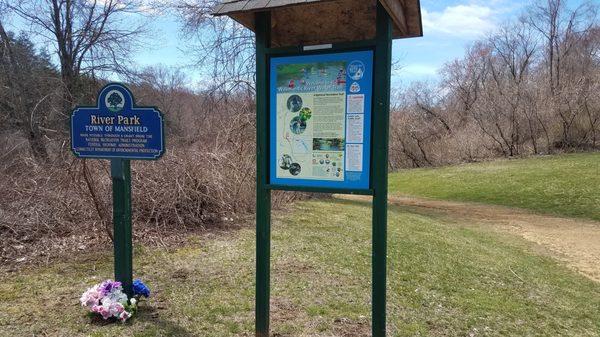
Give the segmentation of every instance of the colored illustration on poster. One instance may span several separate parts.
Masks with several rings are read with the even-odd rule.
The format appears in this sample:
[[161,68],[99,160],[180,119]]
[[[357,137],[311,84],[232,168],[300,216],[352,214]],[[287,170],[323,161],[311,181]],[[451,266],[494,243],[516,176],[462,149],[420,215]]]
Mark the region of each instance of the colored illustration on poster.
[[372,60],[373,56],[371,51],[362,51],[304,56],[280,57],[271,59],[271,98],[271,132],[270,136],[271,152],[271,164],[270,183],[295,186],[329,187],[355,189],[369,189],[370,149],[370,126],[372,75]]

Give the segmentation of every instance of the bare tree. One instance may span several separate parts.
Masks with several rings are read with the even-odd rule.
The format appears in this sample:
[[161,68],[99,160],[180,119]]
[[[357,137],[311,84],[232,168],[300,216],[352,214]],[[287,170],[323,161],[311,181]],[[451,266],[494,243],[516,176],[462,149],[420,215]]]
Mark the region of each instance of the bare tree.
[[409,89],[409,98],[415,105],[418,110],[423,113],[427,123],[439,123],[442,125],[446,132],[451,133],[452,129],[450,122],[444,112],[443,107],[440,103],[443,99],[438,93],[436,89],[424,83],[416,82]]
[[458,109],[464,113],[463,118],[468,114],[479,97],[480,91],[480,82],[482,77],[485,76],[488,70],[486,62],[482,62],[483,57],[489,53],[489,45],[483,41],[477,41],[468,49],[464,58],[459,60],[456,60],[447,64],[441,69],[442,81],[442,85],[450,91],[457,101]]
[[470,161],[492,156],[514,156],[530,154],[549,153],[558,150],[598,149],[600,120],[600,101],[598,94],[600,87],[600,27],[596,14],[599,5],[588,2],[572,10],[561,0],[536,1],[517,22],[507,23],[487,38],[476,41],[466,51],[464,57],[444,65],[440,71],[443,80],[436,86],[411,85],[400,94],[405,103],[394,107],[391,129],[391,158],[393,165],[418,166],[447,164],[459,160]]
[[173,5],[184,22],[184,32],[191,42],[188,48],[195,59],[192,65],[201,70],[204,78],[208,83],[210,91],[220,91],[228,94],[241,91],[253,95],[255,90],[255,55],[254,34],[249,30],[228,17],[215,17],[211,14],[218,1],[212,0],[180,0]]
[[146,104],[157,105],[165,115],[167,131],[170,135],[190,139],[194,136],[187,131],[197,129],[191,126],[196,124],[192,118],[202,118],[201,114],[187,113],[188,108],[193,107],[197,107],[189,101],[197,101],[198,97],[187,86],[188,80],[184,72],[178,68],[172,68],[161,65],[143,68],[131,82],[136,94],[138,104]]
[[572,11],[564,0],[539,0],[530,7],[522,19],[537,31],[543,38],[545,42],[545,60],[544,69],[546,69],[550,103],[549,108],[561,119],[561,139],[559,143],[562,147],[576,146],[581,139],[577,140],[575,128],[582,110],[580,104],[574,101],[572,96],[579,89],[575,88],[579,79],[573,79],[572,69],[568,69],[571,57],[588,32],[598,25],[597,18],[598,4],[594,2],[584,2]]
[[56,93],[54,89],[58,83],[58,75],[52,68],[49,57],[36,53],[33,45],[25,35],[14,39],[5,29],[0,17],[0,115],[5,119],[2,124],[3,128],[12,127],[21,131],[21,133],[28,141],[32,155],[40,162],[47,161],[49,157],[44,138],[45,134],[43,130],[53,107],[50,103],[55,102]]
[[573,36],[590,29],[598,23],[595,20],[597,12],[597,4],[589,1],[584,2],[572,11],[567,6],[567,2],[563,0],[539,0],[532,4],[528,9],[522,20],[530,25],[544,37],[546,46],[547,68],[550,80],[549,86],[552,93],[560,86],[561,72],[561,61],[564,56],[570,52],[571,48],[563,44]]
[[[478,116],[478,121],[484,120],[480,113],[488,114],[490,129],[495,130],[497,138],[501,139],[507,155],[511,156],[521,154],[523,143],[528,139],[537,138],[537,134],[530,134],[527,138],[523,125],[526,114],[524,104],[527,88],[527,82],[532,69],[534,55],[537,47],[537,43],[531,31],[521,23],[505,26],[492,36],[488,40],[491,47],[487,59],[488,66],[490,71],[482,84],[486,88],[485,93],[486,101]],[[529,131],[533,131],[533,121],[529,120]]]
[[32,33],[53,45],[60,64],[60,72],[64,88],[64,100],[63,107],[65,115],[78,100],[82,94],[83,89],[82,74],[93,77],[99,73],[104,74],[111,72],[125,72],[130,53],[136,46],[137,40],[144,31],[143,24],[135,22],[135,17],[130,14],[139,14],[141,10],[141,3],[136,0],[22,0],[13,4],[9,3],[8,8],[30,24]]
[[[150,89],[146,94],[152,93],[153,97],[148,97],[142,96],[137,98],[140,101],[147,100],[159,105],[163,113],[170,114],[176,106],[178,101],[178,94],[189,90],[186,85],[188,81],[184,72],[178,68],[172,68],[160,65],[143,68],[139,73],[134,80],[135,85],[141,88],[146,88]],[[156,96],[156,92],[161,95]]]

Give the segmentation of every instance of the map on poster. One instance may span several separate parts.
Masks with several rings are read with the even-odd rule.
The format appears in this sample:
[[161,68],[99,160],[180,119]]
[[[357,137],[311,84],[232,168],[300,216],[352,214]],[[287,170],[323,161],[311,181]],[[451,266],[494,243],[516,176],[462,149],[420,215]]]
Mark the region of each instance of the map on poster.
[[270,183],[276,185],[354,189],[368,189],[370,170],[370,143],[373,55],[373,51],[361,51],[325,54],[271,58],[270,69]]

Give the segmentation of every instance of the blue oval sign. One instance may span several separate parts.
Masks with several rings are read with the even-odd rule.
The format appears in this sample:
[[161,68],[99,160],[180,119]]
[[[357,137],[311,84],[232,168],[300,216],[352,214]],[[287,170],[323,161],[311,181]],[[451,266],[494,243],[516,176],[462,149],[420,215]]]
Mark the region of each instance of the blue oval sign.
[[110,159],[114,158],[156,160],[165,153],[164,127],[164,118],[161,112],[155,107],[141,107],[135,106],[134,98],[130,90],[122,84],[112,83],[105,86],[99,93],[96,107],[87,107],[81,106],[74,109],[71,115],[71,145],[73,153],[79,158],[97,158]]

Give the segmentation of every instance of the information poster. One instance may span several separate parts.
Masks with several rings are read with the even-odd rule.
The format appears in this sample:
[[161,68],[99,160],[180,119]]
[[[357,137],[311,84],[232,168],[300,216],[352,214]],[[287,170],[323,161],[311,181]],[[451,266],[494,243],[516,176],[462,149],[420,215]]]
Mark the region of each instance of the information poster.
[[270,183],[276,185],[318,187],[352,189],[369,189],[370,159],[373,52],[369,51],[352,52],[272,58],[270,68]]

